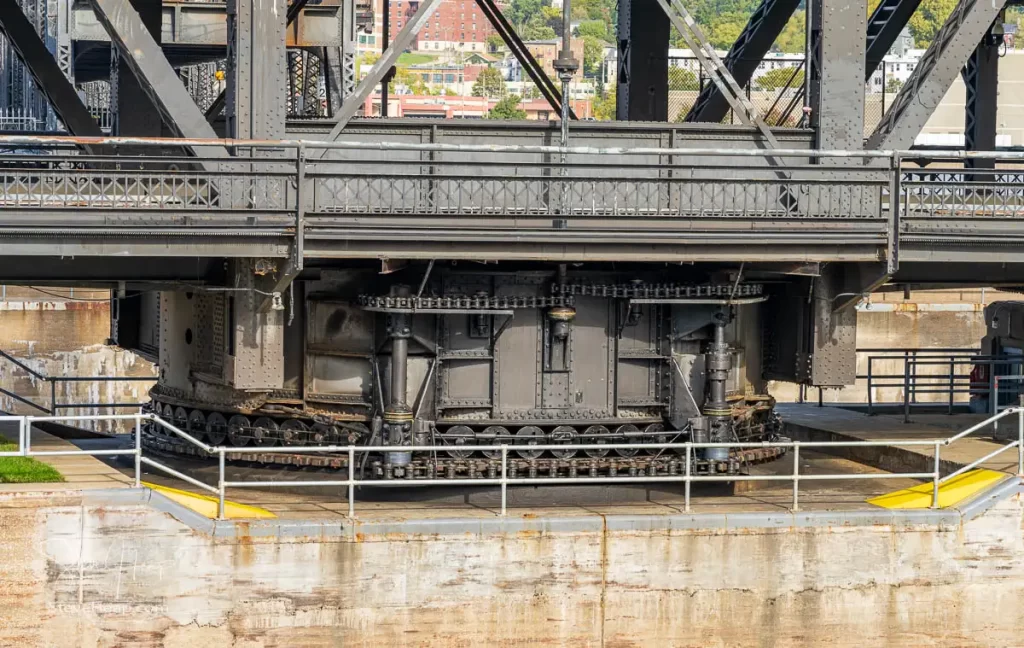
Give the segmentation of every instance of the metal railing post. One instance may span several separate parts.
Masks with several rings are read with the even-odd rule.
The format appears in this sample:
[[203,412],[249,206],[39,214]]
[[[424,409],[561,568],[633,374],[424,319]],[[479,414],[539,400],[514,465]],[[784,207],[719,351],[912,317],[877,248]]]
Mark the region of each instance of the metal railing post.
[[911,374],[911,379],[913,387],[912,396],[912,402],[917,405],[917,395],[916,391],[917,381],[917,372],[918,368],[917,359],[917,350],[913,350],[913,356],[911,362],[912,362],[911,366],[913,367]]
[[27,430],[27,418],[23,415],[19,421],[19,453],[24,456],[27,455],[27,439],[28,435]]
[[873,395],[872,391],[873,375],[872,365],[873,357],[869,355],[867,359],[867,412],[869,416],[873,414]]
[[940,449],[943,442],[936,441],[934,445],[934,470],[932,503],[931,508],[935,509],[939,508],[940,465]]
[[798,440],[793,445],[793,459],[794,463],[793,472],[793,498],[792,511],[795,512],[799,510],[799,474],[800,446]]
[[23,419],[24,431],[24,448],[23,455],[28,457],[31,453],[31,417],[26,415]]
[[225,495],[225,453],[223,447],[218,449],[218,461],[219,465],[218,480],[218,520],[224,520],[226,516]]
[[904,373],[904,390],[903,399],[904,419],[904,423],[910,423],[910,396],[909,392],[910,388],[910,380],[909,353],[905,354]]
[[355,451],[354,446],[350,445],[348,447],[348,513],[350,518],[354,518],[354,507],[355,503],[354,494],[354,478],[355,456]]
[[949,415],[953,415],[954,399],[954,388],[955,366],[954,357],[951,355],[950,360],[949,389],[948,410]]
[[691,471],[692,449],[692,442],[687,442],[685,449],[685,476],[684,499],[684,512],[690,512],[691,508],[691,479],[692,475]]
[[507,444],[502,444],[501,449],[501,515],[506,517],[507,511],[507,452],[508,448]]
[[135,435],[134,446],[135,454],[134,458],[135,464],[135,488],[141,488],[141,469],[142,463],[141,458],[142,454],[141,437],[142,418],[141,413],[136,415],[135,420]]
[[1024,407],[1018,407],[1018,475],[1024,476]]
[[57,413],[56,388],[56,382],[53,377],[48,378],[50,385],[50,394],[51,398],[50,405],[50,413],[56,415]]
[[988,362],[989,393],[990,407],[989,405],[990,414],[994,415],[998,413],[998,379],[995,375],[995,363],[991,361]]

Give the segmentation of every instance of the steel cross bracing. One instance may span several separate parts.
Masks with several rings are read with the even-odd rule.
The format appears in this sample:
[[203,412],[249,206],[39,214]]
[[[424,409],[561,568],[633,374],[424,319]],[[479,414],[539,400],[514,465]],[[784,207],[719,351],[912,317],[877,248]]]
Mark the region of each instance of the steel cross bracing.
[[915,138],[924,126],[982,38],[1006,4],[1006,0],[961,0],[954,9],[894,101],[892,106],[867,141],[867,148],[905,148],[911,146]]
[[658,0],[658,2],[680,35],[682,35],[688,46],[719,90],[744,124],[754,126],[762,133],[769,148],[778,148],[778,142],[755,108],[745,96],[743,91],[729,70],[715,52],[701,29],[679,0]]
[[[773,44],[800,3],[800,0],[762,0],[742,32],[725,57],[724,64],[741,88],[750,82],[753,74]],[[713,84],[704,87],[686,118],[690,122],[720,122],[726,115],[729,109],[729,103],[717,85]]]

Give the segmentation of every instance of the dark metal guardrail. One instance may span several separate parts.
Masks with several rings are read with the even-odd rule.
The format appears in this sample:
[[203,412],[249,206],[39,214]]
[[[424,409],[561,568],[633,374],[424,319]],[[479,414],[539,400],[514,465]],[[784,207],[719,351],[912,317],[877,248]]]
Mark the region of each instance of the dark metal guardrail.
[[11,398],[16,401],[48,415],[57,415],[61,410],[92,409],[137,408],[149,401],[131,402],[72,402],[62,403],[58,402],[58,384],[79,382],[98,383],[123,382],[155,382],[157,377],[107,376],[85,376],[81,377],[59,376],[52,376],[41,373],[33,369],[17,358],[6,352],[0,350],[0,359],[20,369],[36,380],[47,383],[49,387],[49,398],[48,406],[39,403],[5,388],[0,388],[0,393]]
[[[982,355],[978,349],[962,348],[867,348],[856,350],[860,354],[866,354],[866,373],[857,375],[857,379],[866,381],[868,414],[875,413],[875,388],[895,388],[902,392],[901,404],[905,421],[910,422],[912,409],[919,406],[934,406],[944,403],[949,414],[953,413],[957,396],[983,396],[987,401],[987,413],[994,415],[1009,405],[1017,405],[1021,389],[1021,376],[1024,372],[1024,355]],[[894,363],[902,365],[902,370],[895,373],[878,373],[879,363]],[[918,395],[944,395],[942,400],[921,402]],[[972,376],[973,370],[978,367],[985,369],[983,380]],[[1004,376],[999,372],[1012,372]]]
[[[750,242],[751,232],[763,241],[807,245],[815,243],[870,246],[872,256],[884,248],[893,259],[901,241],[989,237],[1016,232],[1024,239],[1024,152],[928,151],[926,160],[912,151],[833,151],[706,148],[636,148],[344,142],[1,136],[0,141],[0,230],[14,234],[49,236],[97,236],[103,232],[154,236],[262,238],[303,251],[306,241],[363,240],[407,234],[425,240],[507,235],[509,228],[540,237],[583,238],[593,242],[695,238]],[[189,148],[226,152],[198,158],[183,153]],[[88,155],[76,148],[86,142],[104,155]],[[852,161],[836,173],[835,160]]]

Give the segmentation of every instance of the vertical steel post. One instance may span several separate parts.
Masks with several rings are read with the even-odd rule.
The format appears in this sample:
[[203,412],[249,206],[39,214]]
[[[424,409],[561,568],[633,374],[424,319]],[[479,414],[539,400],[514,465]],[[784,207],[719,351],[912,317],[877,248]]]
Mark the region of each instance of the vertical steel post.
[[50,383],[50,393],[51,399],[50,414],[56,415],[57,411],[56,390],[56,381],[53,377],[49,377],[48,380]]
[[507,452],[508,448],[507,444],[502,444],[501,449],[501,515],[506,517],[507,511]]
[[23,455],[26,456],[30,455],[31,451],[31,417],[27,416],[23,417],[24,437],[24,442],[23,446],[24,450]]
[[142,463],[141,459],[142,455],[141,440],[141,422],[142,418],[141,414],[136,414],[135,419],[135,447],[134,449],[135,453],[134,457],[135,461],[135,488],[141,488],[141,469]]
[[1018,475],[1024,476],[1024,407],[1018,407]]
[[355,453],[353,445],[349,445],[348,450],[348,501],[349,517],[354,519],[354,479]]
[[873,414],[873,393],[872,395],[873,377],[872,364],[873,357],[869,355],[867,361],[867,412],[869,416]]
[[905,352],[904,363],[904,392],[903,397],[904,423],[910,423],[910,396],[909,392],[910,388],[910,379],[909,354]]
[[795,512],[799,510],[799,472],[800,450],[799,441],[794,442],[793,453],[794,466],[793,467],[793,500],[792,511]]
[[23,456],[27,454],[27,446],[26,442],[27,438],[27,418],[23,416],[19,421],[19,453],[23,455]]
[[989,398],[990,402],[989,409],[991,415],[995,415],[998,411],[998,378],[995,376],[996,366],[994,361],[990,359],[987,363],[988,368],[989,388]]
[[940,453],[941,441],[936,441],[934,448],[934,465],[933,484],[932,509],[939,509],[940,464]]
[[687,442],[685,450],[685,478],[684,501],[684,512],[690,512],[691,508],[691,481],[692,473],[691,469],[692,449],[692,442]]
[[218,520],[225,520],[225,488],[224,484],[225,478],[225,454],[224,449],[222,446],[219,450],[218,461],[219,465],[218,482]]
[[954,385],[955,363],[954,358],[952,355],[950,358],[949,388],[948,411],[949,416],[953,414],[954,398],[954,391],[955,383]]

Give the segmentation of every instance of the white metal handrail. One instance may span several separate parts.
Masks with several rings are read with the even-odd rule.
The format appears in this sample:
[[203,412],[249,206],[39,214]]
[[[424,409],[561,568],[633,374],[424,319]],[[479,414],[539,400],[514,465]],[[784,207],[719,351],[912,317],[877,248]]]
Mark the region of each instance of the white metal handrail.
[[[349,516],[355,517],[355,487],[449,486],[499,486],[501,491],[501,516],[507,515],[507,490],[510,485],[629,483],[684,483],[685,511],[691,511],[691,485],[695,482],[793,481],[792,510],[799,511],[799,485],[801,481],[825,481],[905,478],[929,480],[933,483],[932,508],[939,508],[939,488],[941,484],[981,465],[1014,447],[1018,455],[1018,476],[1024,476],[1024,407],[1014,407],[1005,410],[959,433],[944,439],[898,439],[882,441],[782,441],[776,442],[571,444],[573,450],[657,449],[681,451],[685,458],[683,475],[649,475],[559,478],[555,477],[508,477],[509,452],[528,447],[531,451],[566,450],[566,444],[458,446],[458,451],[501,451],[501,469],[499,477],[444,479],[357,479],[355,475],[356,453],[437,451],[436,446],[289,446],[282,448],[263,448],[212,446],[153,414],[68,416],[0,416],[0,422],[17,422],[19,427],[18,452],[0,452],[0,457],[89,455],[94,456],[132,455],[135,459],[135,487],[141,487],[143,464],[218,496],[218,519],[225,518],[225,496],[227,488],[343,487],[347,489]],[[807,475],[800,473],[800,452],[802,448],[891,447],[909,447],[930,445],[934,453],[934,469],[928,472]],[[346,479],[292,481],[229,481],[225,479],[226,456],[231,454],[346,452],[348,460]],[[92,421],[97,420],[132,420],[135,424],[134,448],[119,450],[36,451],[32,449],[30,430],[33,423]],[[692,474],[693,451],[710,448],[783,448],[793,451],[793,470],[791,474],[759,475]],[[141,443],[143,420],[151,421],[218,459],[218,483],[213,486],[171,468],[147,456]],[[941,476],[941,449],[989,426],[1012,414],[1018,414],[1018,438],[945,476]]]

